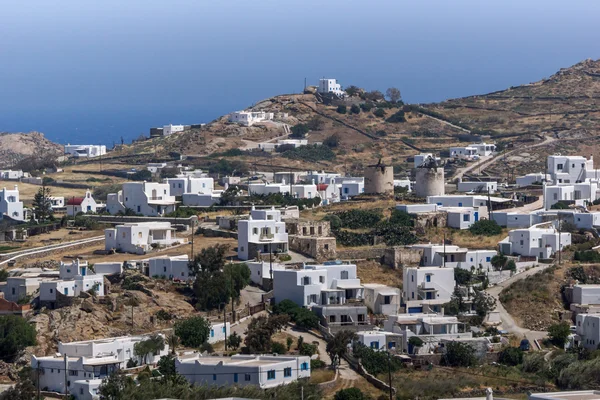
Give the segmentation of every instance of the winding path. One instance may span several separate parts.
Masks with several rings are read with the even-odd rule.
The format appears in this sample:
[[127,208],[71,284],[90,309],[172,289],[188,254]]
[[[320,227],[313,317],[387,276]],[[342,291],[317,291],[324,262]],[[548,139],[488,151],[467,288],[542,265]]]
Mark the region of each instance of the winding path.
[[9,261],[18,259],[27,256],[42,253],[48,251],[62,249],[82,244],[92,243],[106,239],[103,235],[90,238],[82,239],[65,243],[62,243],[28,249],[10,253],[5,253],[0,256],[4,257],[8,257],[8,258],[0,262],[0,266],[8,263]]
[[524,279],[548,268],[553,264],[543,264],[513,276],[507,280],[487,289],[486,292],[496,300],[496,307],[495,311],[498,311],[502,322],[502,328],[510,333],[527,338],[531,341],[534,340],[541,340],[547,336],[547,331],[535,331],[520,327],[514,319],[503,306],[499,299],[500,292],[505,288],[520,280]]

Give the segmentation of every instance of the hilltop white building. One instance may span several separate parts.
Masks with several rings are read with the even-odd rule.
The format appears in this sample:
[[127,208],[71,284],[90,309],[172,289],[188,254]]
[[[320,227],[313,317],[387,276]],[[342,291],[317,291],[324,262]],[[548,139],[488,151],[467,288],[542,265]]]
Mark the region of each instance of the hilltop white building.
[[89,158],[98,157],[106,154],[106,145],[71,145],[69,144],[64,146],[64,154],[76,158]]
[[230,114],[229,117],[229,122],[238,123],[245,126],[251,126],[256,123],[264,121],[271,120],[274,118],[274,113],[272,113],[261,111],[238,111]]
[[23,177],[25,176],[25,175],[22,170],[0,170],[0,179],[5,180],[18,180]]
[[394,351],[401,344],[402,336],[392,332],[387,332],[383,330],[371,330],[369,331],[360,331],[356,332],[356,342],[360,343],[374,350],[387,351]]
[[302,378],[310,378],[310,357],[306,356],[297,357],[278,355],[236,355],[228,357],[201,356],[198,352],[190,355],[178,357],[175,362],[176,372],[186,378],[190,384],[223,386],[244,386],[253,385],[265,389],[271,388],[290,383]]
[[562,250],[571,244],[571,234],[567,232],[560,232],[554,227],[552,223],[542,223],[526,229],[517,229],[510,231],[508,237],[499,242],[499,249],[501,253],[511,255],[517,255],[533,257],[544,259],[551,258],[558,250]]
[[279,303],[283,300],[288,299],[303,307],[318,305],[329,305],[344,304],[350,300],[364,300],[364,288],[357,277],[356,264],[339,264],[334,262],[320,265],[306,265],[302,268],[292,268],[273,271],[273,282],[275,303]]
[[213,178],[205,177],[195,177],[191,175],[181,175],[177,177],[165,179],[165,183],[170,186],[170,196],[181,196],[183,205],[188,206],[202,206],[207,207],[220,202],[222,190],[214,190],[214,182]]
[[456,285],[454,274],[454,268],[445,267],[405,267],[403,271],[403,279],[402,304],[405,308],[407,313],[418,313],[441,312],[441,307],[450,301]]
[[139,214],[146,216],[161,216],[175,211],[176,205],[175,196],[170,194],[170,186],[166,183],[160,183],[144,182],[142,183],[134,182],[123,183],[122,190],[117,193],[108,194],[106,208],[109,213],[114,215],[120,212],[124,212],[128,208]]
[[488,156],[493,154],[496,150],[496,144],[490,144],[483,142],[485,143],[473,143],[467,146],[461,147],[450,147],[450,157],[465,157],[469,158],[476,155],[481,156]]
[[13,190],[8,189],[4,188],[0,191],[0,220],[6,217],[10,218],[17,221],[25,221],[25,216],[23,207],[23,203],[19,199],[19,192],[18,187],[19,186],[15,185]]
[[[72,197],[67,199],[66,207],[67,211],[67,215],[71,216],[75,216],[80,212],[86,213],[91,212],[96,213],[98,208],[98,205],[94,199],[91,192],[87,190],[84,197]],[[64,197],[63,200],[64,203]]]
[[174,125],[170,124],[168,125],[164,125],[163,128],[163,134],[164,136],[168,136],[174,133],[181,132],[185,131],[185,126],[183,125]]
[[174,230],[169,222],[141,222],[139,223],[128,223],[111,228],[105,230],[105,249],[136,254],[143,254],[155,247],[166,247],[181,243],[181,240],[176,238],[173,232]]
[[600,179],[600,170],[594,169],[593,157],[591,155],[589,160],[582,156],[571,156],[553,155],[548,157],[547,161],[548,173],[554,184],[566,183],[569,184],[583,182],[587,179],[591,179],[596,180]]
[[488,193],[492,194],[496,192],[498,188],[497,182],[490,182],[468,181],[464,181],[460,180],[457,185],[457,191],[462,192]]
[[288,249],[288,234],[286,233],[285,224],[281,217],[281,211],[274,208],[266,210],[257,210],[253,207],[248,220],[240,220],[238,223],[238,257],[242,260],[248,260],[257,257],[259,253],[268,254],[273,252],[282,253],[287,253]]
[[332,93],[339,97],[342,97],[346,95],[346,92],[341,89],[341,85],[338,83],[336,79],[326,79],[324,78],[319,80],[318,93],[324,94],[328,93]]
[[145,358],[135,355],[134,345],[149,338],[148,336],[126,336],[86,341],[66,343],[59,342],[57,354],[53,356],[37,357],[33,355],[31,359],[31,365],[33,369],[38,369],[42,372],[39,376],[39,387],[52,392],[65,393],[65,368],[69,371],[67,376],[66,383],[69,393],[79,400],[89,400],[98,398],[98,389],[103,380],[116,370],[125,368],[130,359],[136,360],[139,365],[154,364],[163,356],[169,354],[169,346],[165,342],[165,348],[157,354],[149,354]]

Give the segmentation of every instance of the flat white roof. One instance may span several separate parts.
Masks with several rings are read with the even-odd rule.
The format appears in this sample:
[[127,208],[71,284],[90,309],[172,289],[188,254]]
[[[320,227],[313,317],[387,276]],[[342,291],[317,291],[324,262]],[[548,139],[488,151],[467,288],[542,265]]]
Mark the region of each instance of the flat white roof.
[[555,392],[545,393],[531,394],[529,399],[558,399],[581,400],[595,400],[600,399],[600,391],[588,390],[583,390],[579,391],[575,391]]

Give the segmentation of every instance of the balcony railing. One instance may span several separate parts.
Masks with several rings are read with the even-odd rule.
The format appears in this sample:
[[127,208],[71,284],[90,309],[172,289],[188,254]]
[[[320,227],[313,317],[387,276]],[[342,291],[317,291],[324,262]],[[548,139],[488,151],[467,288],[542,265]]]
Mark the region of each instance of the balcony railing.
[[260,234],[259,239],[259,240],[264,241],[272,241],[274,238],[274,234],[266,233],[262,233],[264,234]]
[[163,197],[161,196],[153,196],[148,198],[150,199],[148,200],[152,200],[157,201],[163,200]]

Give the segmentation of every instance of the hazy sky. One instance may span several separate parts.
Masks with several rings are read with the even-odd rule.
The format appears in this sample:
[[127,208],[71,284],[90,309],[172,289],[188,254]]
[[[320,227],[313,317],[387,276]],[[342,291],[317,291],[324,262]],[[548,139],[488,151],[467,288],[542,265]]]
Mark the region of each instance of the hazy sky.
[[276,94],[301,91],[305,76],[312,85],[322,76],[337,78],[343,86],[351,84],[384,91],[388,86],[398,86],[407,102],[428,102],[497,90],[547,77],[558,70],[587,58],[600,58],[600,33],[597,26],[600,1],[519,0],[423,1],[380,0],[367,1],[311,0],[233,1],[179,0],[105,0],[96,2],[76,0],[0,0],[2,20],[0,27],[0,131],[40,130],[52,139],[64,142],[89,141],[96,135],[106,144],[122,135],[130,139],[158,124],[203,122]]

